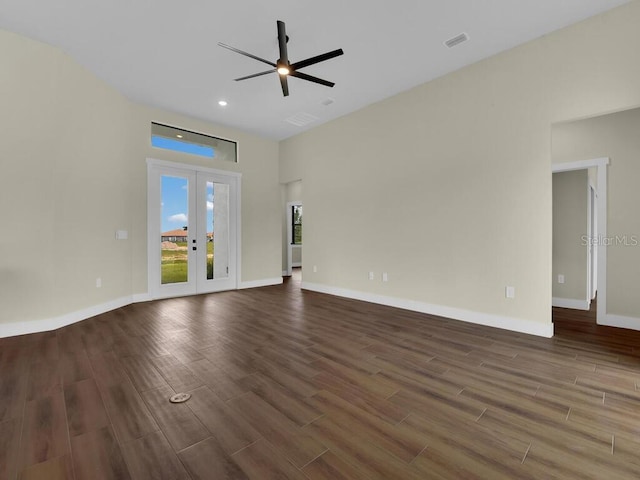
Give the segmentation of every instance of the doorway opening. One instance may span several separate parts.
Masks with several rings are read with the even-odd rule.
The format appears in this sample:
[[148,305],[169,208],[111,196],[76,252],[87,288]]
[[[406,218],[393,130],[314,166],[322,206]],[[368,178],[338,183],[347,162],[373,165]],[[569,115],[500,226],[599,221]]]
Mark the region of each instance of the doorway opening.
[[287,276],[291,276],[294,268],[302,268],[303,210],[303,206],[299,200],[294,202],[288,202],[286,207],[287,209],[287,268],[286,270]]
[[[565,302],[554,296],[553,306],[558,307],[571,308],[588,311],[591,307],[591,301],[597,296],[595,315],[596,323],[603,323],[606,318],[606,303],[607,299],[606,284],[606,244],[597,240],[607,238],[607,167],[609,163],[609,158],[598,158],[589,160],[554,164],[551,169],[554,174],[566,172],[583,172],[586,181],[590,168],[593,173],[593,182],[585,181],[584,188],[586,195],[582,196],[586,212],[586,228],[579,238],[580,246],[586,248],[585,263],[585,283],[584,300],[569,301]],[[554,277],[552,281],[555,288],[556,284],[564,284],[566,279],[562,272],[557,272],[554,264]],[[573,242],[577,241],[574,235]],[[556,214],[554,205],[554,216]]]

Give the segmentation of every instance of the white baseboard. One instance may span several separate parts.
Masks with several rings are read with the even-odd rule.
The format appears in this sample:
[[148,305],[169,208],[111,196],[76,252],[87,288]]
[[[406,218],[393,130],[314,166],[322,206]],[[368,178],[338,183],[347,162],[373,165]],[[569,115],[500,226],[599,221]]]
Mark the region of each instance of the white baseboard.
[[567,299],[563,298],[553,297],[552,300],[552,306],[555,307],[582,310],[588,311],[590,308],[590,304],[587,300],[573,299]]
[[607,314],[605,319],[598,319],[598,324],[601,325],[622,328],[630,329],[635,330],[640,330],[640,318],[623,316],[619,315]]
[[[303,289],[390,306],[394,307],[498,328],[550,338],[553,336],[553,324],[547,324],[460,309],[362,292],[306,282],[302,282]],[[99,305],[93,306],[53,318],[23,322],[0,324],[0,338],[54,330],[133,303],[145,302],[151,300],[150,294],[143,293],[117,299]],[[604,325],[640,330],[640,319],[612,315],[608,315]],[[255,288],[283,284],[282,278],[278,277],[244,282],[240,284],[239,289]]]
[[553,323],[545,324],[526,320],[495,315],[438,305],[429,304],[417,301],[403,299],[362,292],[306,282],[302,282],[302,289],[344,297],[403,309],[487,326],[549,338],[553,337]]
[[272,278],[241,282],[238,288],[239,289],[257,288],[260,287],[278,285],[283,283],[282,277],[276,277]]
[[132,303],[140,303],[147,302],[153,300],[152,296],[148,293],[143,293],[141,294],[134,294],[132,297]]
[[122,307],[133,303],[133,296],[127,296],[104,303],[52,318],[22,322],[17,322],[5,324],[0,324],[0,338],[49,331],[64,327],[69,325]]
[[[116,299],[99,305],[93,306],[53,318],[38,320],[0,324],[0,338],[50,331],[73,324],[86,319],[135,303],[151,301],[152,299],[151,295],[147,293],[142,293]],[[280,277],[244,282],[240,284],[239,289],[243,289],[282,284],[284,280]]]

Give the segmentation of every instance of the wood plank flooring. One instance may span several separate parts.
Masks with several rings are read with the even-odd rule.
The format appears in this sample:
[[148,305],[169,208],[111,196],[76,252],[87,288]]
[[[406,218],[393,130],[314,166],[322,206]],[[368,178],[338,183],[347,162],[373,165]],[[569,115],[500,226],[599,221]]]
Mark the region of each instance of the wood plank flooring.
[[[322,480],[408,479],[640,479],[640,332],[596,326],[592,312],[554,309],[555,338],[544,339],[300,290],[298,271],[285,285],[132,305],[53,332],[0,339],[0,480],[35,479],[64,480],[291,479]],[[169,404],[168,397],[181,390],[193,394],[185,404]]]

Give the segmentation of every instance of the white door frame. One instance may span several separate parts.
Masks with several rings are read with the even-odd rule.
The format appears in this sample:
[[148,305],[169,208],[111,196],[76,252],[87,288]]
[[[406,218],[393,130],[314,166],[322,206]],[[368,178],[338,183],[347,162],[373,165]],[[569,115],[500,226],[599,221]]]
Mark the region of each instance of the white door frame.
[[[588,234],[592,237],[597,237],[597,204],[598,200],[597,189],[593,184],[588,184]],[[588,263],[589,268],[588,272],[589,276],[588,281],[588,290],[587,292],[589,304],[595,298],[597,291],[597,248],[591,244],[588,253],[589,256]]]
[[595,167],[597,170],[597,196],[598,200],[596,214],[597,222],[596,229],[597,235],[596,239],[590,239],[590,241],[597,241],[597,281],[598,293],[596,319],[597,323],[603,325],[608,324],[606,314],[607,310],[606,306],[607,300],[607,251],[605,238],[607,238],[607,167],[611,161],[608,157],[594,159],[563,163],[552,164],[552,173],[556,173],[579,170],[583,170]]
[[292,202],[288,202],[286,206],[287,230],[287,236],[286,240],[287,244],[287,275],[290,276],[292,275],[292,269],[293,265],[292,256],[292,250],[293,246],[291,242],[293,232],[292,231],[292,206],[302,206],[302,201],[294,201]]
[[[230,240],[234,245],[235,254],[230,259],[230,264],[235,263],[235,276],[230,283],[232,289],[237,289],[241,281],[241,173],[233,172],[187,164],[166,161],[151,158],[147,158],[147,254],[148,290],[150,298],[164,298],[171,296],[190,295],[194,292],[182,293],[180,288],[176,288],[174,293],[159,292],[159,275],[154,266],[158,263],[158,259],[156,255],[159,236],[156,219],[160,216],[160,206],[157,198],[158,190],[154,182],[155,174],[160,171],[185,175],[189,177],[195,189],[197,173],[207,174],[227,178],[235,184],[235,197],[231,199],[231,205],[236,207],[230,210],[230,221],[235,223],[235,235],[230,236]],[[194,219],[197,214],[194,206],[190,205],[190,212],[194,212]],[[189,266],[189,271],[198,271],[194,264]],[[187,245],[191,246],[192,238],[189,234]]]

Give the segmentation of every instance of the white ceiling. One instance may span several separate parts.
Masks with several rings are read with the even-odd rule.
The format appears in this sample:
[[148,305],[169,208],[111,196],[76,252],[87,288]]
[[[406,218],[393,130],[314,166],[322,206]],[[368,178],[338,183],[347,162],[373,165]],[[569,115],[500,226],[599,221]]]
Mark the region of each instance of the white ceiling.
[[[0,0],[0,28],[16,32],[61,48],[99,77],[133,100],[276,139],[283,139],[527,41],[625,3],[630,0],[306,0],[246,0],[231,2],[210,0]],[[345,54],[329,61],[305,68],[302,72],[336,82],[334,89],[293,78],[289,79],[290,97],[283,97],[276,73],[236,83],[234,78],[266,70],[266,65],[217,46],[222,42],[275,62],[278,56],[276,20],[285,20],[289,38],[289,58],[292,62],[342,47]],[[302,112],[319,118],[304,128],[290,124],[284,120]],[[462,32],[467,32],[471,40],[453,49],[446,48],[442,42]],[[329,97],[336,101],[327,107],[321,103]],[[227,108],[217,105],[221,98],[229,102]]]

